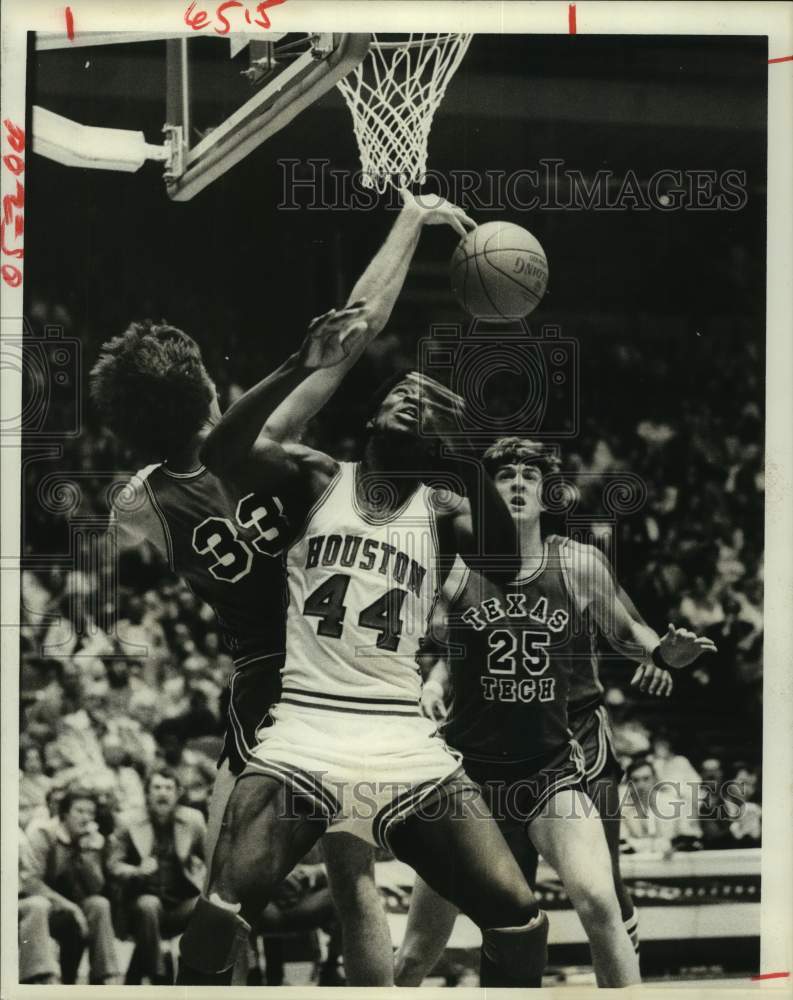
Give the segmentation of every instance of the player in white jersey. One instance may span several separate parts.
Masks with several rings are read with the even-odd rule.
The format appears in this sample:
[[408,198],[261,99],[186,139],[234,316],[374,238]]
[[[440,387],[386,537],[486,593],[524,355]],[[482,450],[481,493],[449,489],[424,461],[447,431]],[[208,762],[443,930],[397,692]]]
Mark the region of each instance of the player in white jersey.
[[236,831],[233,841],[222,831],[213,862],[208,897],[202,897],[182,941],[182,982],[221,982],[252,919],[286,872],[323,833],[351,832],[368,843],[386,846],[479,925],[490,960],[518,982],[540,974],[546,958],[547,922],[478,791],[419,708],[420,680],[415,657],[438,591],[441,564],[450,566],[458,555],[479,569],[497,565],[502,573],[515,573],[516,537],[511,517],[490,479],[478,465],[460,461],[443,469],[468,496],[441,507],[424,481],[442,471],[437,452],[419,433],[420,420],[436,425],[440,404],[423,411],[415,379],[401,376],[375,398],[363,462],[345,465],[303,446],[282,446],[259,437],[269,414],[314,368],[337,363],[343,348],[325,339],[311,343],[238,401],[208,438],[201,455],[208,466],[246,491],[266,479],[293,511],[304,510],[304,528],[288,557],[290,600],[286,659],[282,674],[282,699],[272,710],[273,726],[260,732],[261,742],[230,798],[223,827]]
[[[211,798],[207,852],[210,857],[234,776],[240,773],[270,705],[279,699],[280,683],[278,668],[284,654],[285,574],[281,554],[289,528],[284,516],[261,517],[276,501],[258,497],[262,509],[242,518],[235,489],[202,466],[199,455],[201,444],[221,415],[214,387],[197,344],[179,329],[148,322],[133,324],[125,334],[106,343],[91,376],[91,392],[105,422],[143,462],[162,462],[130,480],[117,517],[117,542],[122,548],[150,543],[215,611],[235,657],[235,671],[230,680],[230,699],[225,750]],[[334,368],[318,370],[295,390],[299,396],[277,411],[268,423],[267,434],[279,440],[299,440],[306,421],[326,403],[365,344],[385,327],[424,225],[447,224],[464,234],[457,209],[445,203],[427,211],[408,198],[382,246],[353,288],[346,309],[320,317],[314,324],[315,335],[321,327],[347,333],[347,357]],[[372,875],[372,849],[351,837],[340,837],[322,846],[345,937],[345,970],[350,984],[385,985],[393,981],[390,937]],[[196,544],[196,532],[210,523],[219,529]]]

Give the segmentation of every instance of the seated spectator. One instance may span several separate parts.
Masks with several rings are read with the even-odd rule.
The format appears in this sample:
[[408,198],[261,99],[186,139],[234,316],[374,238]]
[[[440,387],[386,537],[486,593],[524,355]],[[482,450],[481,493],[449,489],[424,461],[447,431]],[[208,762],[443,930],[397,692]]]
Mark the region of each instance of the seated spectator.
[[692,629],[700,633],[723,622],[725,617],[724,610],[719,600],[714,594],[714,587],[708,587],[703,576],[699,575],[695,579],[692,591],[683,597],[680,604],[680,613]]
[[702,830],[704,849],[723,849],[733,846],[733,839],[730,830],[731,823],[735,817],[732,803],[725,797],[724,770],[720,759],[713,757],[702,760],[700,768],[702,782],[698,799],[698,820]]
[[735,777],[729,785],[732,800],[738,813],[729,826],[730,834],[735,842],[735,846],[746,847],[759,847],[761,842],[761,806],[757,800],[759,777],[757,770],[743,762],[735,765]]
[[[321,928],[330,936],[326,958],[316,971],[319,985],[345,985],[338,971],[341,948],[340,928],[320,850],[316,845],[278,887],[253,929],[253,935],[262,934],[264,941],[266,986],[284,985],[284,965],[280,937],[286,934],[307,933]],[[260,971],[253,968],[248,975],[248,985],[258,985],[261,981]]]
[[25,984],[52,984],[60,982],[56,949],[50,933],[49,922],[51,903],[45,895],[36,893],[37,886],[31,882],[33,864],[30,845],[25,832],[30,816],[30,809],[20,803],[19,818],[19,857],[18,928],[19,982]]
[[130,682],[129,665],[125,659],[111,658],[106,665],[107,678],[109,687],[107,697],[109,715],[125,715],[128,711],[129,702],[133,692]]
[[74,984],[84,948],[89,948],[90,983],[116,984],[120,981],[110,903],[105,893],[107,886],[107,842],[99,832],[96,821],[97,802],[91,793],[73,789],[60,800],[57,817],[32,822],[28,830],[30,857],[26,888],[29,894],[47,897],[52,907],[49,919],[52,934],[60,945],[61,980],[66,984]]
[[41,685],[35,691],[33,699],[24,710],[23,721],[23,730],[32,740],[41,744],[51,739],[60,719],[67,710],[64,686],[64,673],[63,666],[58,660],[33,658],[27,660],[28,664],[38,677]]
[[629,714],[625,696],[620,689],[614,687],[607,690],[605,694],[605,701],[610,711],[615,751],[621,761],[649,752],[650,748],[650,733],[644,723]]
[[140,776],[134,767],[129,766],[125,744],[117,733],[112,732],[105,735],[102,741],[102,746],[105,763],[114,780],[112,792],[117,812],[124,813],[141,809],[145,806],[145,796],[143,783]]
[[629,848],[636,853],[657,852],[669,857],[676,849],[688,849],[700,847],[701,830],[697,821],[686,816],[688,805],[684,794],[679,795],[663,783],[659,782],[652,763],[648,758],[639,758],[631,763],[627,770],[628,794],[623,797],[622,814],[622,835]]
[[219,636],[216,631],[208,631],[204,637],[202,648],[207,661],[209,672],[214,682],[220,687],[224,687],[228,683],[228,679],[233,669],[233,661],[230,655],[222,651]]
[[148,609],[143,599],[135,594],[130,594],[121,602],[122,606],[116,628],[116,632],[124,648],[130,655],[140,658],[143,678],[148,685],[154,686],[157,682],[160,663],[167,657],[168,652],[165,632],[154,614]]
[[170,736],[176,736],[182,745],[192,739],[207,735],[215,734],[219,728],[219,717],[213,713],[208,704],[206,692],[197,686],[188,685],[187,690],[189,699],[186,709],[183,713],[164,719],[157,728],[155,735],[158,741],[162,743]]
[[659,782],[669,783],[669,791],[673,792],[685,801],[684,812],[687,818],[696,821],[697,815],[697,801],[701,782],[701,778],[687,757],[673,752],[671,741],[665,730],[661,729],[652,739],[653,751],[649,756]]
[[208,813],[208,804],[216,774],[216,756],[211,758],[199,750],[184,746],[181,735],[171,732],[163,734],[161,745],[164,759],[168,767],[175,772],[182,794],[181,798],[184,803],[200,811],[206,817]]
[[136,947],[126,978],[127,983],[139,983],[144,976],[152,983],[173,982],[167,971],[161,944],[162,936],[174,936],[184,930],[201,889],[205,873],[204,858],[204,841],[206,828],[203,816],[194,809],[177,804],[180,789],[175,774],[168,769],[153,771],[146,782],[146,807],[115,831],[109,869],[123,885],[125,901],[132,907],[131,924]]
[[160,720],[160,714],[157,693],[145,686],[135,690],[130,699],[127,715],[114,716],[111,721],[113,730],[123,741],[132,762],[141,767],[144,773],[150,770],[155,764],[158,752],[153,732]]
[[46,775],[41,751],[38,746],[29,744],[21,741],[20,750],[20,768],[19,791],[20,814],[24,808],[30,818],[48,819],[47,797],[52,787],[52,779]]
[[44,655],[57,659],[63,662],[75,656],[99,656],[113,654],[113,644],[103,630],[97,625],[92,616],[86,609],[86,601],[67,592],[61,598],[56,608],[57,616],[46,632],[43,644]]

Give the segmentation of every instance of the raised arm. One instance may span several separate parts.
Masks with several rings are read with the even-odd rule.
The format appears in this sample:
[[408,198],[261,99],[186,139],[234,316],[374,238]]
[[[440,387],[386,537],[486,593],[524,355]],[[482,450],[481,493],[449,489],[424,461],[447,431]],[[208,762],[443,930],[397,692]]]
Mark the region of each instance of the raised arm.
[[702,654],[716,652],[716,645],[708,637],[698,637],[687,629],[676,629],[671,623],[662,637],[641,618],[633,603],[617,582],[608,561],[595,546],[573,544],[569,566],[575,599],[581,609],[589,612],[600,630],[615,651],[640,663],[650,661],[660,669],[680,669],[690,664]]
[[256,466],[255,476],[260,483],[263,476],[271,491],[288,487],[289,481],[298,474],[297,466],[307,449],[296,446],[288,447],[262,433],[262,428],[277,406],[313,373],[322,368],[337,364],[351,353],[364,337],[366,326],[357,307],[314,320],[301,347],[275,370],[250,389],[230,407],[206,437],[200,449],[200,460],[219,477],[249,487],[254,486],[250,471]]
[[402,191],[403,206],[384,243],[354,286],[349,296],[346,308],[362,306],[362,316],[367,325],[367,333],[338,365],[315,372],[299,385],[268,419],[265,432],[269,438],[280,441],[301,439],[306,424],[327,403],[367,346],[385,327],[401,291],[423,227],[429,225],[449,225],[461,236],[465,235],[465,226],[475,226],[473,222],[462,210],[443,199],[425,196],[418,203],[408,191]]
[[440,546],[444,555],[452,558],[458,554],[469,567],[493,579],[506,580],[514,578],[520,566],[516,528],[511,515],[488,473],[480,463],[473,459],[456,457],[451,463],[453,474],[459,478],[465,495],[450,513],[438,516]]

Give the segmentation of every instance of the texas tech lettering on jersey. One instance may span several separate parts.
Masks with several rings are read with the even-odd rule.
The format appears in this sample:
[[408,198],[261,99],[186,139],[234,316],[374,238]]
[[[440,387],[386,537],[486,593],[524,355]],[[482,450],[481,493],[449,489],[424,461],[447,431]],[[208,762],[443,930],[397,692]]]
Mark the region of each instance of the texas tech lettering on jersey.
[[453,701],[444,733],[449,743],[472,759],[522,760],[549,753],[568,741],[567,704],[574,665],[581,660],[591,661],[594,654],[594,638],[578,611],[569,589],[564,548],[568,540],[553,536],[547,540],[536,572],[500,587],[478,573],[466,572],[449,609],[449,660],[452,673]]
[[[498,622],[506,623],[508,628],[492,628],[488,634],[488,672],[479,678],[486,701],[531,702],[536,698],[542,702],[554,701],[556,689],[556,677],[547,675],[550,667],[550,634],[562,633],[570,619],[570,612],[565,608],[550,608],[548,598],[542,594],[529,611],[526,593],[505,591],[503,601],[497,597],[489,597],[477,606],[470,606],[460,614],[460,620],[468,624],[476,631],[483,631]],[[517,670],[518,661],[524,673]]]

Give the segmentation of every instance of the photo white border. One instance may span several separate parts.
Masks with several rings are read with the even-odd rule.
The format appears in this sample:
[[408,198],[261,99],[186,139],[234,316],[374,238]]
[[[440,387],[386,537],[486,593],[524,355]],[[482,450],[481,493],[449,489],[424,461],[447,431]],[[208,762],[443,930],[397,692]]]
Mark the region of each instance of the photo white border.
[[[765,594],[762,899],[761,908],[761,973],[793,972],[793,542],[793,330],[793,60],[768,64],[767,308]],[[569,3],[516,0],[287,0],[269,11],[273,30],[394,31],[410,30],[569,34]],[[767,35],[769,61],[793,56],[793,3],[690,2],[577,2],[576,34]],[[16,920],[17,855],[18,627],[0,627],[2,730],[2,844],[0,855],[2,906],[0,993],[1,997],[128,996],[132,987],[18,986]],[[0,11],[2,35],[2,105],[0,121],[25,122],[26,35],[29,30],[65,32],[65,4],[33,0],[5,0]],[[98,31],[186,32],[183,17],[188,0],[71,0],[75,32]],[[3,439],[0,457],[0,619],[4,623],[19,622],[20,450]],[[23,285],[13,289],[0,282],[2,337],[18,338],[22,333]],[[762,988],[793,992],[793,978],[748,982],[745,988],[703,984],[694,988],[674,986],[676,997],[701,996],[721,988],[735,997]],[[0,421],[10,421],[21,412],[21,374],[3,372],[0,390]],[[174,997],[174,988],[145,987],[145,998]],[[328,998],[328,988],[300,987],[294,995]],[[250,988],[227,988],[223,997],[251,997]],[[459,989],[459,1000],[484,996],[483,989]],[[12,193],[11,174],[2,169],[2,196]],[[560,994],[570,999],[591,988],[563,987]],[[336,990],[334,996],[361,998],[361,989]],[[218,991],[191,987],[189,995],[212,997]],[[437,992],[423,987],[419,996],[430,1000]],[[662,987],[644,986],[642,996],[653,994]],[[268,995],[286,988],[262,988]],[[32,155],[29,138],[25,158]]]

